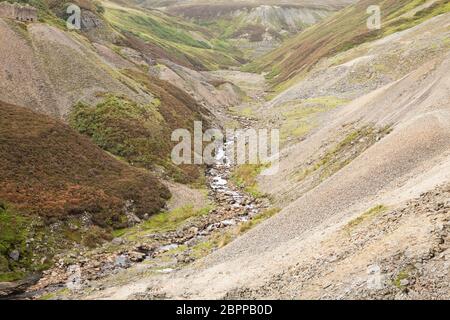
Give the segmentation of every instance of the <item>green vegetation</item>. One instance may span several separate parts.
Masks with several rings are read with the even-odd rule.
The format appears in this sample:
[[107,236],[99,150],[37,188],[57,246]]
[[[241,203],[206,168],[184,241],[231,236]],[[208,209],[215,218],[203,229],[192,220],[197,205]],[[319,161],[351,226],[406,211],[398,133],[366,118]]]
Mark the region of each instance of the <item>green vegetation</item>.
[[374,218],[380,214],[386,211],[388,208],[383,205],[377,205],[353,220],[348,223],[345,230],[350,231],[363,223],[370,220]]
[[[31,273],[44,270],[50,267],[53,254],[58,250],[66,249],[70,247],[75,243],[82,243],[89,247],[94,247],[106,240],[111,240],[110,235],[105,229],[95,226],[82,230],[75,231],[70,228],[67,222],[63,222],[56,227],[52,228],[42,223],[40,223],[38,219],[18,213],[13,209],[3,204],[0,204],[0,282],[8,282],[22,279]],[[10,257],[14,253],[17,257],[17,260]],[[72,223],[76,220],[72,219]]]
[[263,212],[251,220],[236,227],[231,229],[224,232],[218,232],[212,235],[208,240],[200,242],[192,248],[192,258],[198,259],[203,257],[209,254],[216,249],[219,249],[226,246],[238,237],[256,226],[266,220],[278,213],[281,210],[277,208],[272,208]]
[[[308,71],[322,58],[330,57],[356,47],[360,45],[415,26],[435,16],[450,12],[450,2],[446,0],[439,0],[430,6],[418,9],[420,5],[424,4],[424,0],[375,0],[362,0],[332,16],[320,23],[306,30],[280,48],[270,53],[249,65],[244,69],[256,72],[269,72],[268,76],[274,88],[285,87],[286,83]],[[367,25],[368,16],[366,11],[369,5],[380,5],[383,23],[381,30],[368,30]]]
[[[26,242],[30,224],[30,220],[17,214],[5,205],[0,202],[0,282],[13,281],[20,279],[24,276],[23,267],[28,267],[31,263],[31,253],[27,247]],[[19,261],[14,261],[9,258],[9,254],[16,250],[19,254]]]
[[200,209],[196,209],[192,206],[187,206],[179,208],[167,213],[161,213],[152,217],[148,221],[144,222],[142,226],[143,230],[151,232],[164,232],[176,230],[178,227],[190,219],[207,215],[211,210],[212,208],[208,206]]
[[252,107],[248,107],[242,108],[233,107],[229,110],[234,114],[240,116],[242,116],[248,118],[253,118],[255,114],[253,109]]
[[393,282],[393,283],[397,288],[401,290],[405,289],[405,286],[402,285],[402,281],[410,279],[411,275],[416,269],[414,266],[408,266],[401,270],[400,270],[395,279]]
[[239,65],[239,53],[230,45],[225,41],[221,39],[215,39],[209,30],[193,24],[183,21],[172,16],[166,15],[159,11],[145,10],[147,11],[140,11],[128,8],[106,5],[105,17],[116,29],[125,34],[129,33],[145,42],[154,56],[170,60],[193,69],[204,70],[214,70]]
[[155,17],[151,17],[148,15],[131,14],[126,11],[120,11],[120,17],[123,25],[133,26],[133,29],[126,29],[124,30],[133,32],[138,36],[146,39],[148,33],[152,33],[158,38],[196,48],[211,49],[210,45],[202,41],[196,40],[186,32],[179,28],[166,24],[165,21],[157,21]]
[[212,238],[208,240],[201,242],[193,247],[192,250],[192,255],[195,259],[199,259],[210,254],[212,251],[218,247],[217,240],[217,238]]
[[67,288],[63,288],[65,289],[61,289],[55,292],[48,293],[40,297],[39,296],[39,300],[52,300],[58,298],[60,298],[69,294],[70,292],[71,291]]
[[207,215],[212,209],[211,205],[200,209],[195,209],[193,206],[189,205],[174,210],[169,212],[162,212],[151,217],[146,221],[136,227],[114,231],[113,234],[116,237],[120,237],[124,236],[130,239],[136,239],[143,235],[153,233],[159,233],[178,230],[177,229],[189,220],[192,219]]
[[316,126],[316,117],[322,113],[333,109],[339,106],[346,104],[348,100],[335,97],[318,97],[302,100],[285,102],[283,105],[277,107],[277,112],[283,116],[284,120],[281,124],[281,141],[285,142],[290,139],[303,137],[311,131]]
[[232,175],[231,179],[237,186],[241,188],[246,192],[250,194],[255,198],[259,198],[265,195],[258,190],[257,181],[257,177],[263,170],[267,168],[267,165],[259,165],[245,164],[237,167],[234,171]]
[[165,158],[170,148],[169,142],[161,137],[164,135],[164,120],[158,111],[159,100],[155,100],[153,104],[147,105],[140,105],[124,97],[112,95],[107,95],[103,101],[95,106],[89,106],[79,102],[74,108],[70,116],[70,125],[79,132],[90,136],[95,143],[105,150],[125,159],[132,164],[138,166],[146,168],[151,168]]
[[[167,173],[178,182],[187,183],[195,183],[201,176],[198,168],[191,166],[185,166],[179,167],[173,164],[170,158],[173,143],[170,138],[172,128],[191,128],[194,119],[202,117],[194,110],[195,102],[191,105],[185,96],[179,98],[169,95],[163,88],[158,87],[158,83],[153,83],[150,89],[158,95],[151,104],[143,105],[135,102],[123,96],[113,95],[106,95],[100,104],[93,106],[82,103],[75,105],[69,117],[69,123],[77,131],[90,137],[101,148],[125,160],[133,166],[152,170],[158,167],[164,168]],[[177,94],[178,90],[173,90],[171,94]]]
[[[104,152],[85,137],[79,134],[61,122],[27,109],[0,103],[0,134],[3,140],[0,146],[0,176],[0,198],[14,208],[14,212],[6,211],[10,215],[17,216],[15,223],[27,223],[21,217],[27,217],[40,223],[33,230],[35,240],[41,239],[45,243],[47,251],[59,246],[61,241],[55,237],[54,241],[48,237],[46,226],[56,224],[62,226],[58,230],[58,235],[72,243],[81,241],[89,244],[108,236],[95,227],[108,231],[112,228],[122,228],[128,224],[124,208],[126,204],[131,202],[136,216],[141,217],[159,212],[170,195],[169,191],[152,175],[145,171],[134,168]],[[94,227],[81,232],[79,218],[86,213],[90,213]]]
[[330,150],[326,152],[322,157],[309,167],[305,169],[297,175],[297,180],[302,181],[314,173],[317,173],[316,183],[323,181],[336,173],[347,165],[376,142],[377,140],[390,133],[390,127],[386,127],[378,129],[368,126],[363,127],[363,128],[350,132],[346,137]]

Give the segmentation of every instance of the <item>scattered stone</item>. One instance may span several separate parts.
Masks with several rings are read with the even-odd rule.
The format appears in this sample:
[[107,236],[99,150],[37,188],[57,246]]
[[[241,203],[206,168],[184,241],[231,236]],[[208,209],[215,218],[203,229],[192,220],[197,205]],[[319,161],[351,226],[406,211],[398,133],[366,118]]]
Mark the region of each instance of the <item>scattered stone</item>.
[[227,227],[228,226],[232,226],[236,225],[236,221],[234,220],[224,220],[223,222],[222,220],[222,225]]
[[16,262],[19,261],[20,257],[20,252],[18,250],[14,250],[9,253],[9,255],[10,259]]
[[128,268],[130,265],[130,261],[128,257],[129,256],[124,255],[120,255],[116,257],[114,264],[116,267],[123,268]]
[[177,244],[169,244],[171,245],[167,245],[162,247],[157,250],[159,252],[165,252],[176,249],[180,246]]
[[145,260],[147,255],[141,252],[132,252],[130,253],[129,254],[129,258],[132,262],[137,263],[139,263]]
[[126,243],[126,241],[122,238],[115,238],[112,240],[112,244],[117,245],[122,245]]
[[400,282],[400,286],[405,287],[409,285],[410,283],[411,282],[407,279],[402,279]]

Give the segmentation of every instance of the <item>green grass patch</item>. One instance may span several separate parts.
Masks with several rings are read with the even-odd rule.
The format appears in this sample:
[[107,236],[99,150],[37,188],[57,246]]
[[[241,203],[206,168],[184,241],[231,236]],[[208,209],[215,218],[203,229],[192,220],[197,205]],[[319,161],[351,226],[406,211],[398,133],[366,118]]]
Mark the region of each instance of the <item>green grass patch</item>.
[[408,280],[411,276],[411,274],[415,271],[415,267],[413,266],[407,266],[407,267],[401,270],[400,271],[397,275],[393,282],[393,283],[397,288],[401,290],[406,289],[404,288],[406,287],[401,284],[403,280]]
[[260,165],[245,164],[237,167],[233,172],[231,178],[232,182],[254,197],[259,198],[265,195],[258,190],[257,178],[261,173],[265,169],[269,166],[260,164]]
[[171,231],[175,230],[185,222],[190,219],[206,215],[211,211],[211,207],[207,207],[200,209],[196,209],[190,205],[184,207],[178,208],[170,212],[166,213],[161,213],[152,217],[147,221],[142,224],[142,229],[146,231],[154,232]]
[[358,217],[351,221],[346,225],[346,230],[349,232],[363,223],[371,220],[388,209],[386,206],[382,205],[377,205],[364,213]]
[[187,206],[181,207],[169,212],[164,212],[154,215],[148,220],[132,228],[113,231],[113,237],[125,237],[131,240],[136,239],[146,234],[167,232],[176,230],[185,223],[191,219],[192,219],[207,215],[213,208],[209,206],[199,209],[195,209],[191,204]]
[[[21,279],[25,274],[28,269],[31,269],[32,261],[32,253],[27,246],[28,235],[30,231],[30,227],[32,223],[30,219],[20,215],[0,202],[0,282],[13,281]],[[13,261],[9,256],[13,251],[17,251],[20,255],[18,261]]]
[[317,121],[316,119],[319,114],[332,110],[337,107],[348,103],[348,100],[330,96],[328,97],[319,97],[301,100],[289,101],[283,104],[278,107],[284,119],[281,125],[281,139],[283,143],[290,139],[303,137],[311,131],[315,126]]
[[236,115],[241,116],[248,118],[253,118],[255,114],[255,113],[252,107],[239,108],[237,107],[234,107],[230,108],[231,112]]

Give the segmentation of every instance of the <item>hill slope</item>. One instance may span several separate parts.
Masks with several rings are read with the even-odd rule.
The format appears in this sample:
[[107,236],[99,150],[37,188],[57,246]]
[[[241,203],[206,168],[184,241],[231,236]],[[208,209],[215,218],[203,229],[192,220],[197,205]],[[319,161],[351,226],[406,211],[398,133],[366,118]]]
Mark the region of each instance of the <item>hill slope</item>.
[[[108,238],[108,233],[114,228],[122,228],[133,223],[133,217],[137,216],[141,218],[159,212],[171,194],[152,174],[131,167],[104,152],[85,137],[77,133],[65,124],[21,107],[17,107],[0,102],[0,150],[1,164],[0,201],[1,205],[0,220],[0,269],[1,279],[13,280],[34,269],[39,269],[48,262],[55,250],[65,248],[75,243],[90,245]],[[18,259],[8,259],[12,252],[18,252]]]
[[205,1],[145,1],[138,4],[151,9],[157,7],[171,14],[189,19],[198,25],[206,27],[220,39],[231,42],[241,49],[247,58],[251,59],[267,52],[279,45],[283,40],[299,32],[305,28],[319,21],[354,1],[285,1],[281,2],[273,1],[217,1],[213,3]]
[[[385,1],[372,1],[364,0],[341,11],[337,14],[303,32],[280,48],[270,53],[259,61],[249,66],[248,70],[268,72],[273,85],[279,87],[279,91],[287,87],[303,75],[322,58],[329,57],[352,48],[360,44],[382,38],[390,34],[407,29],[437,15],[450,11],[450,4],[447,0],[429,1],[410,1],[406,0],[398,1],[393,0]],[[366,12],[369,5],[380,5],[382,16],[382,30],[368,30],[367,25],[367,20],[369,16]]]
[[[390,68],[392,78],[381,85],[352,91],[351,101],[333,109],[303,140],[283,150],[278,175],[259,178],[261,190],[269,194],[283,210],[210,256],[186,269],[171,274],[138,280],[131,275],[129,285],[113,285],[104,292],[90,297],[147,298],[162,296],[169,298],[316,298],[374,298],[381,299],[448,298],[449,223],[448,182],[450,178],[450,75],[450,49],[448,45],[449,17],[448,13],[431,18],[411,29],[392,34],[368,45],[362,45],[328,59],[350,68],[363,63],[367,48],[376,58],[391,54],[411,61],[411,67],[404,68],[404,74],[395,74],[398,70]],[[435,48],[429,58],[422,60],[411,47],[411,42],[426,50]],[[328,81],[335,76],[334,68],[323,68],[321,72],[326,95]],[[269,104],[258,110],[262,113],[276,112],[279,105]],[[301,113],[303,105],[297,105],[297,111]]]

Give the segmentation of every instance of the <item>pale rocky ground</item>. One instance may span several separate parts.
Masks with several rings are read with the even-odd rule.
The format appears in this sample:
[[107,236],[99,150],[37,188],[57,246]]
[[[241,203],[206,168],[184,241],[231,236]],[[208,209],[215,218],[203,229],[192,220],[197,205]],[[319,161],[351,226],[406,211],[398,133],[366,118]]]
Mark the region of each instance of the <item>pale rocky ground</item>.
[[[284,209],[278,214],[218,251],[186,268],[170,274],[138,279],[132,277],[117,287],[112,279],[109,288],[85,298],[112,298],[116,299],[139,298],[189,298],[194,299],[231,298],[398,299],[449,299],[449,258],[448,254],[450,154],[450,77],[448,73],[450,66],[448,41],[449,15],[444,15],[417,27],[409,35],[413,42],[407,42],[408,32],[392,36],[371,45],[381,58],[386,47],[408,53],[399,63],[407,62],[393,74],[385,75],[387,80],[371,82],[367,75],[361,82],[367,83],[348,97],[353,101],[324,116],[328,121],[321,123],[298,143],[291,145],[284,151],[279,174],[262,179],[260,184]],[[309,177],[301,179],[297,175],[322,158],[330,150],[334,150],[334,158],[351,160],[312,188],[306,187]],[[380,134],[373,139],[363,136],[352,142],[344,150],[348,155],[335,148],[350,133],[365,127],[375,128]],[[429,59],[423,59],[412,43],[436,49],[428,53]],[[364,65],[361,58],[352,63],[344,59],[343,63],[351,68]],[[384,209],[371,215],[366,213],[380,204]],[[262,108],[257,108],[258,112],[275,107],[269,104]],[[430,41],[429,32],[436,36],[436,42]],[[382,127],[390,129],[382,134]]]

